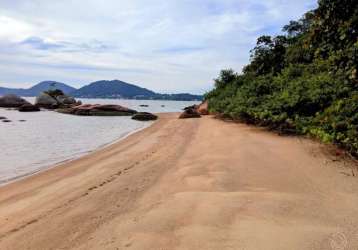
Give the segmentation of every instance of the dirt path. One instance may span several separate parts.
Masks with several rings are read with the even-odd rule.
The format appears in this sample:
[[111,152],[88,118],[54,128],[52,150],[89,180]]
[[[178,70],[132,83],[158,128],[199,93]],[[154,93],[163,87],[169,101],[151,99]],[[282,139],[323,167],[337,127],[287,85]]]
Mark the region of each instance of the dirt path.
[[247,126],[223,122],[210,117],[188,120],[178,120],[175,115],[162,115],[160,120],[151,127],[133,135],[121,142],[98,152],[35,176],[0,188],[0,250],[35,249],[133,249],[137,250],[150,249],[156,250],[241,249],[267,250],[308,249],[358,249],[358,182],[356,166],[348,166],[344,161],[334,161],[323,152],[319,144],[293,137],[282,137]]

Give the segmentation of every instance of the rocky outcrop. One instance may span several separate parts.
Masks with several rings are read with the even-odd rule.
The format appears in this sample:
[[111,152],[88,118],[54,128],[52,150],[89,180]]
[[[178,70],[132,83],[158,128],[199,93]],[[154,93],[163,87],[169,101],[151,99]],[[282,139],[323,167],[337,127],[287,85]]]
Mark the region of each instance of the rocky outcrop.
[[59,104],[56,98],[55,98],[51,96],[45,92],[44,92],[37,96],[36,99],[35,104],[36,106],[48,109],[54,109],[59,108]]
[[184,111],[190,110],[194,110],[195,111],[201,115],[209,115],[208,106],[208,101],[203,101],[202,103],[198,105],[194,105],[190,106],[184,108]]
[[186,108],[183,113],[179,116],[180,119],[193,118],[200,118],[201,116],[195,108]]
[[158,118],[159,117],[151,113],[145,112],[140,112],[136,114],[132,117],[133,120],[144,121],[157,120]]
[[202,114],[203,115],[209,115],[208,107],[208,103],[209,102],[205,101],[198,105],[194,105],[190,106],[184,108],[184,112],[181,114],[179,118],[183,119],[186,118],[200,118]]
[[66,95],[60,90],[49,90],[51,91],[42,92],[36,99],[35,104],[36,106],[48,109],[66,108],[79,105],[81,104],[81,102],[77,102],[73,97]]
[[89,104],[84,104],[86,105],[82,105],[66,108],[62,108],[55,110],[61,113],[76,115],[85,116],[131,116],[137,113],[137,111],[118,105],[109,105]]
[[199,114],[202,115],[209,115],[208,106],[208,101],[205,101],[203,102],[199,105],[198,105],[196,109]]
[[17,108],[25,104],[30,104],[26,100],[16,95],[10,94],[8,95],[7,95],[0,97],[0,107],[13,108]]
[[73,105],[77,104],[77,102],[74,97],[69,96],[65,95],[59,95],[61,96],[57,96],[56,99],[58,103],[66,105]]
[[5,119],[3,120],[2,121],[2,122],[6,123],[13,122],[11,120]]
[[187,110],[196,110],[198,107],[198,105],[193,105],[186,107],[183,109],[184,111]]
[[25,104],[18,108],[18,111],[23,112],[36,112],[40,111],[40,108],[37,106],[33,105],[29,103],[28,103],[26,104]]
[[6,120],[8,118],[1,116],[0,115],[0,120]]

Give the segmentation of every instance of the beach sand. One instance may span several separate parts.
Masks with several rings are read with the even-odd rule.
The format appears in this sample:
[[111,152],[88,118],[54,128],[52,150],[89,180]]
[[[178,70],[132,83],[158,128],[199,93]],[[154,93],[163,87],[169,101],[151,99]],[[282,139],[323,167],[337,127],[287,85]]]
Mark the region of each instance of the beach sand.
[[120,142],[81,158],[0,188],[0,250],[35,249],[131,249],[142,250],[146,249],[161,250],[178,249],[182,250],[215,249],[221,250],[230,249],[300,250],[305,249],[358,249],[358,172],[354,164],[327,154],[326,147],[309,140],[296,137],[285,137],[246,125],[221,121],[211,117],[183,120],[177,119],[178,114],[163,114],[154,125],[130,136]]

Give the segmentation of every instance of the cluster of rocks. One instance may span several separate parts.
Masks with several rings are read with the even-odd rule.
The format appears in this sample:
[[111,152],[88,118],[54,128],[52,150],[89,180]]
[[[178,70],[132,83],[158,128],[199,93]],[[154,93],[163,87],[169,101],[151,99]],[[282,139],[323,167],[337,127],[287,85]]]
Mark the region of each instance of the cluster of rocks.
[[7,108],[14,108],[22,112],[29,112],[40,111],[40,110],[37,106],[33,105],[24,99],[15,95],[11,94],[10,94],[8,95],[7,95],[0,97],[0,107]]
[[110,105],[90,104],[86,104],[82,105],[74,106],[73,107],[57,109],[58,112],[68,114],[83,116],[129,116],[133,115],[137,113],[137,111],[118,105]]
[[205,101],[198,105],[194,105],[184,108],[184,112],[179,116],[180,119],[195,118],[199,118],[203,115],[209,115],[208,107],[208,103],[209,102]]
[[43,92],[37,97],[35,102],[35,106],[47,109],[72,108],[70,107],[78,106],[82,104],[81,101],[76,101],[73,97],[66,95],[60,90],[48,90],[50,91]]
[[24,99],[16,95],[10,94],[0,97],[0,107],[7,108],[14,108],[21,112],[36,112],[40,111],[40,108],[50,109],[67,108],[79,105],[82,103],[80,101],[76,101],[73,97],[65,95],[61,90],[51,90],[42,93],[37,97],[34,105],[30,103]]
[[[156,120],[158,117],[152,113],[142,112],[139,113],[135,110],[118,105],[83,104],[72,97],[64,94],[61,90],[50,90],[42,93],[37,97],[34,105],[22,98],[11,94],[0,97],[0,107],[9,108],[14,108],[21,112],[31,112],[40,111],[40,108],[54,110],[60,113],[83,116],[132,116],[132,119],[142,121]],[[3,122],[11,122],[5,117],[0,117]]]
[[132,116],[132,119],[142,121],[156,120],[158,117],[153,114],[145,112],[138,112],[134,110],[118,105],[110,105],[90,104],[86,104],[67,108],[57,109],[56,111],[60,113],[76,115],[83,116]]

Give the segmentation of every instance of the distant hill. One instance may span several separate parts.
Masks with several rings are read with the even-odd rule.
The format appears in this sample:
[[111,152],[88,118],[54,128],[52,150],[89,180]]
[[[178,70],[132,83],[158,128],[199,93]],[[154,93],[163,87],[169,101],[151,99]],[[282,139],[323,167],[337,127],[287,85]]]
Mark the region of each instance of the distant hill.
[[58,89],[62,90],[65,94],[69,94],[77,90],[75,88],[63,83],[52,81],[44,81],[37,84],[29,89],[28,90],[28,94],[31,96],[37,95],[42,92],[51,89]]
[[113,98],[134,99],[138,99],[142,100],[146,99],[159,100],[181,100],[186,101],[197,100],[201,100],[203,97],[199,95],[193,95],[185,93],[181,94],[159,94],[145,88],[142,88],[138,86],[121,81],[117,80],[107,81],[103,80],[92,83],[77,90],[71,93],[74,97],[89,98]]
[[89,84],[79,89],[76,89],[66,84],[53,81],[47,81],[41,82],[28,89],[4,88],[0,87],[0,95],[11,94],[15,94],[21,96],[37,96],[42,92],[51,89],[61,89],[64,93],[80,98],[106,98],[121,99],[158,100],[176,100],[183,101],[202,100],[203,97],[199,95],[192,95],[187,93],[175,94],[162,94],[131,84],[118,80],[113,80],[109,81],[105,80],[101,80]]
[[0,87],[0,95],[11,94],[15,94],[21,96],[36,96],[40,94],[42,92],[51,89],[59,89],[63,91],[64,93],[69,94],[75,91],[76,89],[66,84],[58,82],[52,81],[44,81],[39,83],[28,89],[24,89],[20,88],[21,89],[11,88],[4,88]]
[[117,80],[107,81],[104,80],[100,81],[96,81],[73,92],[71,94],[76,97],[89,98],[117,98],[134,99],[144,97],[150,97],[155,96],[154,92],[144,88],[139,87],[135,85],[127,83]]

